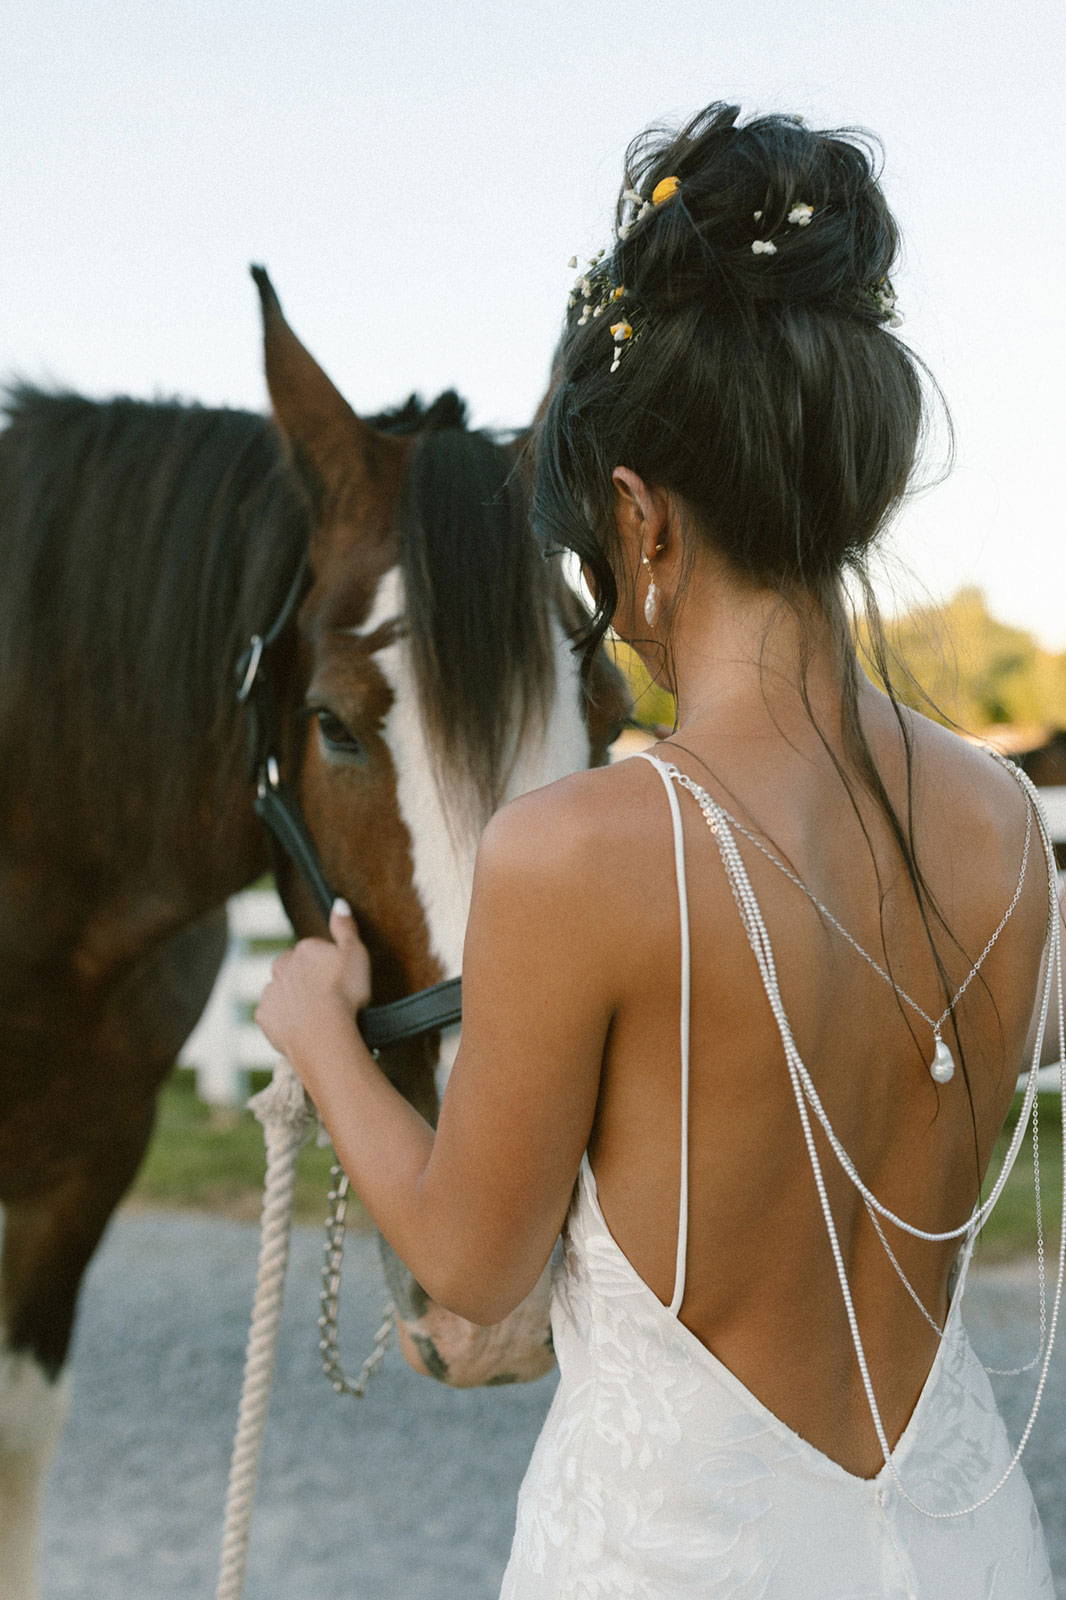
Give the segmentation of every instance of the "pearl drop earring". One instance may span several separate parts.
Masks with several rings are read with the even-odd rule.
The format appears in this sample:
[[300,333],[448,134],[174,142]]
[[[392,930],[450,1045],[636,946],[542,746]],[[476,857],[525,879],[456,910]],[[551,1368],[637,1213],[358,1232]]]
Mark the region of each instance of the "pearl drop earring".
[[[650,561],[646,553],[642,552],[641,559],[649,574],[648,588],[643,609],[644,618],[649,627],[654,626],[658,612],[658,605],[659,593],[651,569]],[[656,546],[656,553],[662,549],[664,545],[660,544]]]

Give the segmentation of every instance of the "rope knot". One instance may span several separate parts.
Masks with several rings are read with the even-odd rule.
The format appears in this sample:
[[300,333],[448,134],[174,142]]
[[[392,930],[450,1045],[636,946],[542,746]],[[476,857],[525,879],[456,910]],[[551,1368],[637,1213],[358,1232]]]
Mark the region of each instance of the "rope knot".
[[288,1062],[280,1056],[275,1064],[272,1081],[261,1091],[249,1099],[248,1106],[266,1130],[282,1128],[304,1133],[316,1117],[299,1079]]

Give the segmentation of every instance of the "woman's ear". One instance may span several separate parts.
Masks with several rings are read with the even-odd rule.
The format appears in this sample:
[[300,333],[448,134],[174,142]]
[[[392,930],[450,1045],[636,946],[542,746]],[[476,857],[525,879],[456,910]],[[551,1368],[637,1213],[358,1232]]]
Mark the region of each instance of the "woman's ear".
[[668,496],[664,490],[650,487],[638,474],[628,467],[617,466],[611,474],[615,492],[615,518],[617,530],[629,553],[639,561],[643,553],[650,555],[665,547],[669,508]]

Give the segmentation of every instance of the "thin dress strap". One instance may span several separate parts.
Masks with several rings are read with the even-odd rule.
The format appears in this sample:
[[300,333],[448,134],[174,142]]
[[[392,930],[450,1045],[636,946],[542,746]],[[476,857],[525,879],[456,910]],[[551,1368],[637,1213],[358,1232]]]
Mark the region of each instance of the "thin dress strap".
[[689,1061],[691,969],[689,924],[682,824],[677,794],[665,764],[648,752],[637,752],[656,768],[666,790],[671,812],[680,928],[680,1051],[681,1073],[680,1102],[680,1162],[679,1213],[674,1290],[669,1309],[676,1317],[682,1304],[685,1288],[688,1225]]
[[[924,1230],[896,1214],[868,1188],[836,1135],[794,1039],[782,1001],[768,931],[732,831],[735,821],[709,794],[673,764],[639,752],[656,766],[669,788],[674,780],[694,794],[715,837],[725,872],[777,1026],[835,1264],[854,1349],[871,1417],[885,1463],[903,1500],[932,1521],[967,1516],[990,1501],[1007,1480],[1022,1455],[1034,1425],[1046,1384],[1066,1279],[1066,1229],[1060,1235],[1057,1279],[1045,1337],[1042,1332],[1039,1377],[1028,1420],[1008,1468],[982,1497],[957,1510],[933,1510],[914,1499],[900,1479],[873,1388],[845,1262],[812,1129],[811,1113],[820,1125],[841,1168],[870,1210],[913,1237],[935,1242],[965,1238],[951,1304],[961,1298],[962,1280],[972,1254],[974,1239],[1003,1191],[1032,1115],[1035,1129],[1035,1102],[1039,1060],[1052,997],[1057,1001],[1060,1095],[1066,1106],[1066,1019],[1059,903],[1054,853],[1049,830],[1037,792],[1026,775],[1016,769],[1013,774],[1030,799],[1048,868],[1048,941],[1042,966],[1038,1023],[1024,1101],[998,1175],[986,1200],[979,1199],[966,1222],[950,1230]],[[687,1226],[687,987],[683,983],[683,1113],[686,1135],[682,1148],[685,1230]],[[679,814],[672,806],[682,917],[683,979],[687,979],[688,941]],[[684,1232],[679,1230],[679,1260],[684,1261]],[[1063,1126],[1063,1155],[1066,1160],[1066,1130]],[[676,1313],[680,1303],[678,1295],[670,1309]]]

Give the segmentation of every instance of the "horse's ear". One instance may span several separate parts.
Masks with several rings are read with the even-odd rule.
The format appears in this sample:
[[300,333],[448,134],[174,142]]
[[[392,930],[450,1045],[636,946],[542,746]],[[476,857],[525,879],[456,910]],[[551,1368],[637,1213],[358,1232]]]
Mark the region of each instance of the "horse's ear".
[[288,325],[269,276],[263,266],[250,267],[259,293],[262,313],[266,376],[275,420],[289,448],[294,465],[311,498],[319,520],[344,509],[352,499],[362,499],[369,484],[379,476],[379,465],[393,442],[361,420]]

